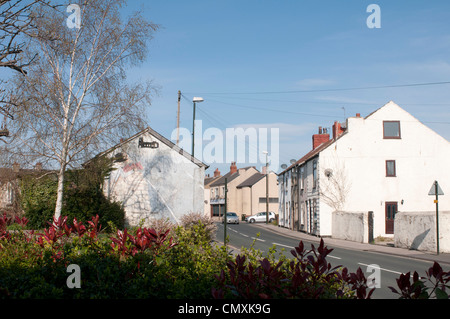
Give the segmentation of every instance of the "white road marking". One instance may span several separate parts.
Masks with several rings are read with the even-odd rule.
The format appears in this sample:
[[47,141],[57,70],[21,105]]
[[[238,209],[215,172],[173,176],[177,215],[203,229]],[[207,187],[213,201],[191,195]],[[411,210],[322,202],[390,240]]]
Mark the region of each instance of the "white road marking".
[[343,258],[331,255],[327,255],[327,257],[328,257],[340,260],[341,259]]
[[[272,243],[273,245],[280,246],[292,249],[295,249],[295,247],[281,244],[277,243]],[[330,255],[326,256],[332,258],[336,259],[340,259],[339,260],[343,258],[341,258],[336,256]]]
[[259,238],[253,237],[251,237],[252,239],[257,240],[263,242],[265,242],[265,240]]
[[[392,273],[401,275],[402,274],[404,273],[400,272],[399,272],[383,268],[379,267],[380,270],[384,270],[384,271]],[[367,266],[365,267],[372,266],[373,268],[373,265],[370,265],[362,263],[358,263],[358,265]]]
[[280,246],[292,249],[296,249],[294,247],[281,244],[277,243],[272,243],[273,245]]

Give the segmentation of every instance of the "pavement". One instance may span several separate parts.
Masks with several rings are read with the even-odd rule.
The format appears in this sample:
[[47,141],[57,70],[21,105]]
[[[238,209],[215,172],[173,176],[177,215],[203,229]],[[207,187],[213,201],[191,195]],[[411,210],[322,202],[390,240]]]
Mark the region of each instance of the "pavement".
[[[390,254],[403,257],[429,261],[434,262],[435,261],[442,265],[443,264],[450,265],[450,253],[444,253],[428,252],[395,247],[391,246],[389,242],[380,242],[371,244],[367,243],[362,243],[328,237],[324,237],[323,239],[326,246],[333,247],[338,247],[362,251],[376,252],[386,254]],[[295,231],[282,227],[271,224],[257,223],[256,226],[296,239],[301,240],[320,243],[321,238],[316,236],[297,231]]]

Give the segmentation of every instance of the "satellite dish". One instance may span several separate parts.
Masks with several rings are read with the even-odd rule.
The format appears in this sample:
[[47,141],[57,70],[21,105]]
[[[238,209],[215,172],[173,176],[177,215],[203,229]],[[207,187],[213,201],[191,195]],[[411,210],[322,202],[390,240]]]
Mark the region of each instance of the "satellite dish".
[[290,162],[291,164],[295,164],[296,162],[296,160],[295,159],[291,159]]
[[283,170],[287,168],[287,165],[286,164],[282,164],[281,167]]

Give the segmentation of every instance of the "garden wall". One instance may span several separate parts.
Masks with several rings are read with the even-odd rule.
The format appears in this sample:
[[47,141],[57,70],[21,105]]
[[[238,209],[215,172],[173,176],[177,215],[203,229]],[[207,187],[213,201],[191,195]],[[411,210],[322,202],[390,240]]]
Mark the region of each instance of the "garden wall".
[[347,240],[364,243],[369,243],[369,237],[368,212],[352,212],[336,211],[332,213],[332,238],[342,239]]
[[[400,212],[396,214],[394,228],[394,241],[396,247],[433,252],[437,252],[436,241],[436,211],[431,211],[429,212]],[[440,252],[450,252],[450,223],[450,211],[439,212],[439,240]]]

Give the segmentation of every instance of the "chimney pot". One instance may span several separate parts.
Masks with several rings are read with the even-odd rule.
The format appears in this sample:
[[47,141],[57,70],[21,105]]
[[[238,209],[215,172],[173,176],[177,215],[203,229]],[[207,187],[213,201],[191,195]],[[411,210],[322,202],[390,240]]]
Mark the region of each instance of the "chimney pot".
[[237,172],[236,162],[232,162],[230,168],[230,173],[233,174]]

